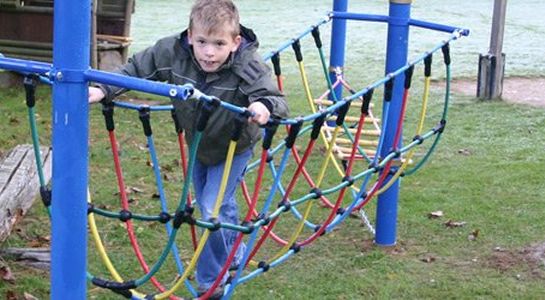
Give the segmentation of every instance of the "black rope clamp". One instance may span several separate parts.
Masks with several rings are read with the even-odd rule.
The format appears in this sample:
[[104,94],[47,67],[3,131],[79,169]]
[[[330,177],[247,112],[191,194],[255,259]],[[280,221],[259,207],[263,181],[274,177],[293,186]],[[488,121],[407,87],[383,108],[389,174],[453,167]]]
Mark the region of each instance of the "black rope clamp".
[[412,78],[414,71],[414,65],[410,65],[408,69],[405,70],[405,78],[404,87],[405,89],[409,89],[411,85]]
[[176,113],[176,109],[173,108],[171,111],[171,116],[173,120],[175,127],[176,133],[178,133],[178,134],[183,132],[183,129],[180,124],[178,117]]
[[264,131],[266,131],[265,132],[262,144],[262,148],[266,150],[270,149],[274,135],[275,135],[278,127],[278,125],[274,124],[273,125],[267,126]]
[[418,144],[419,145],[423,143],[424,142],[424,138],[420,135],[415,135],[417,136],[413,137],[413,141],[418,141],[417,145]]
[[341,215],[345,213],[346,211],[346,209],[342,207],[339,207],[337,210],[336,214],[339,215]]
[[322,197],[323,195],[323,194],[322,190],[316,187],[315,187],[311,189],[310,192],[311,193],[315,194],[316,195],[312,198],[314,199],[318,199]]
[[424,58],[424,62],[425,68],[424,73],[425,77],[430,77],[431,75],[431,70],[432,60],[433,54],[431,53]]
[[371,88],[363,95],[363,101],[361,111],[362,114],[368,115],[369,113],[370,102],[371,102],[373,95],[374,90],[375,89]]
[[317,48],[322,48],[322,43],[320,35],[319,29],[318,27],[314,27],[312,30],[312,35],[313,37]]
[[385,101],[387,102],[391,101],[393,92],[394,81],[394,77],[390,77],[385,83],[384,100]]
[[280,55],[277,51],[271,58],[272,64],[273,62],[273,67],[275,76],[280,76],[281,74],[280,56]]
[[295,242],[289,249],[292,250],[294,254],[298,253],[301,249],[301,245],[299,245],[299,244]]
[[129,211],[124,209],[119,212],[119,220],[123,222],[126,222],[132,218],[132,213]]
[[162,211],[164,212],[159,213],[158,218],[159,222],[163,224],[165,224],[169,222],[172,217],[171,216],[169,213]]
[[384,168],[377,162],[373,162],[369,165],[368,169],[374,169],[374,173],[381,171]]
[[[314,228],[314,232],[318,232],[321,228],[322,226],[320,223],[318,226],[317,224]],[[326,234],[326,230],[323,230],[320,234],[320,236],[322,236]]]
[[88,201],[87,208],[87,215],[88,215],[94,212],[95,208],[94,204],[93,203],[89,203]]
[[251,221],[243,221],[240,225],[247,228],[242,232],[245,234],[249,234],[253,232],[255,228],[255,224]]
[[268,264],[264,261],[260,261],[258,264],[258,268],[260,268],[264,271],[262,272],[266,272],[270,269],[270,265]]
[[117,282],[105,280],[97,277],[96,277],[92,279],[92,283],[97,286],[100,287],[109,289],[115,292],[120,292],[127,291],[131,289],[137,288],[136,282],[134,280],[126,282]]
[[210,101],[206,101],[201,107],[196,129],[200,132],[204,131],[210,116],[214,111],[216,108],[220,106],[221,102],[218,98],[214,97],[212,97]]
[[444,130],[446,125],[446,121],[447,120],[443,119],[431,130],[435,133],[443,133]]
[[190,225],[195,225],[196,221],[192,215],[194,211],[194,208],[190,206],[186,206],[184,210],[182,211],[179,210],[175,213],[173,221],[173,226],[176,230],[177,229],[184,223],[186,223]]
[[449,43],[446,43],[442,48],[443,58],[444,56],[444,62],[447,66],[450,65],[451,61],[450,52],[450,48]]
[[291,208],[291,202],[286,199],[284,199],[278,204],[278,208],[282,208],[282,211],[285,212],[289,211]]
[[144,133],[146,137],[150,137],[152,135],[152,131],[150,121],[150,109],[148,106],[144,106],[139,109],[139,119],[140,119],[143,126]]
[[245,124],[247,124],[247,120],[251,113],[247,110],[245,110],[244,113],[241,113],[236,116],[234,120],[234,126],[233,131],[231,135],[231,139],[232,141],[237,142],[240,138]]
[[338,111],[337,119],[336,120],[336,124],[337,126],[341,126],[344,122],[344,120],[349,109],[351,104],[351,101],[348,101],[340,107]]
[[269,224],[271,220],[269,216],[265,215],[264,213],[260,213],[256,218],[254,221],[254,223],[259,221],[262,220],[263,220],[263,224],[261,225],[267,225]]
[[107,130],[111,132],[115,129],[115,125],[113,120],[114,110],[114,103],[112,102],[104,102],[106,103],[102,103],[102,113],[105,119],[105,123]]
[[40,194],[42,202],[43,203],[45,207],[49,207],[51,205],[51,201],[52,197],[51,190],[44,186],[40,187]]
[[37,85],[37,75],[33,74],[24,77],[23,82],[25,90],[26,98],[26,105],[30,108],[34,107],[35,105],[35,93]]
[[291,149],[293,146],[303,123],[302,119],[299,119],[297,123],[291,125],[289,131],[289,133],[285,140],[285,144],[287,148]]
[[313,121],[313,126],[312,131],[310,136],[312,140],[316,140],[318,138],[319,134],[327,116],[327,113],[324,111],[322,114]]
[[218,218],[213,217],[208,220],[212,225],[212,227],[207,229],[211,230],[210,231],[214,232],[220,229],[221,227],[221,223],[218,219]]
[[301,62],[303,61],[303,57],[301,49],[300,41],[301,40],[297,39],[292,43],[292,47],[295,53],[296,58],[297,62]]
[[342,182],[346,182],[348,183],[347,187],[348,186],[354,185],[353,184],[355,180],[352,176],[346,175],[348,176],[346,176],[342,178]]

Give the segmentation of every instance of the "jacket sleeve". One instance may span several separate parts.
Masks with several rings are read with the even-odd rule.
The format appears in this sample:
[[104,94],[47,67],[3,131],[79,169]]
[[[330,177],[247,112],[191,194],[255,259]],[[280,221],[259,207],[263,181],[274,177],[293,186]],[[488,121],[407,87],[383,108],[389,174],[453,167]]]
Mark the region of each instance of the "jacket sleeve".
[[242,77],[243,81],[240,88],[248,97],[250,103],[257,101],[263,102],[268,109],[270,110],[271,114],[281,118],[287,118],[289,113],[289,109],[284,96],[279,90],[273,80],[271,70],[262,60],[256,52],[253,56],[242,69],[240,76]]
[[[135,54],[130,58],[127,63],[112,71],[114,73],[156,81],[167,81],[170,73],[171,67],[168,63],[172,54],[173,45],[169,45],[176,39],[172,38],[166,39],[159,40],[155,45]],[[95,85],[101,89],[105,95],[104,101],[109,102],[118,96],[127,91],[127,89],[115,86],[100,84]]]

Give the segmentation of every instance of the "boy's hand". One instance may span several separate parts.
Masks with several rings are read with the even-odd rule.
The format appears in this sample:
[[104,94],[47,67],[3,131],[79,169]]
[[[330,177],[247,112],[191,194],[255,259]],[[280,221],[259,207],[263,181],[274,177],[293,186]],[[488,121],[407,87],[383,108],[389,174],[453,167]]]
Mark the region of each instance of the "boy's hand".
[[94,104],[92,103],[100,102],[105,96],[104,92],[100,89],[96,87],[89,87],[89,92],[88,90],[89,95],[88,98],[89,104]]
[[248,118],[250,122],[253,122],[262,125],[266,124],[268,122],[270,115],[270,113],[266,106],[263,103],[255,101],[248,108],[249,111],[253,113],[253,117]]

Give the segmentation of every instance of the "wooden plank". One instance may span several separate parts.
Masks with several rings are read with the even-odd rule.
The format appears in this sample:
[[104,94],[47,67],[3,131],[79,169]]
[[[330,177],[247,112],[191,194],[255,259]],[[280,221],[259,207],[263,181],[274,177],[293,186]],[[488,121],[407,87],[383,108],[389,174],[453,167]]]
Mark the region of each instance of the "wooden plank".
[[[13,227],[29,210],[39,192],[40,187],[39,180],[39,176],[36,167],[34,153],[32,145],[18,145],[8,153],[8,154],[0,163],[0,242],[3,242],[9,235]],[[43,163],[43,170],[45,182],[49,182],[51,175],[51,150],[47,147],[41,147],[40,150]]]

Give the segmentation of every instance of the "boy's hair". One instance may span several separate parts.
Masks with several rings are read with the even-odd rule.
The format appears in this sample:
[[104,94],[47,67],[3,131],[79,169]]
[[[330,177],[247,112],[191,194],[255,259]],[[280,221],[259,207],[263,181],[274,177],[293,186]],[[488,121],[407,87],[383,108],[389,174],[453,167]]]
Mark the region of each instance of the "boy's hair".
[[234,3],[230,0],[196,0],[193,6],[190,14],[189,27],[190,31],[195,26],[201,26],[205,32],[210,33],[223,29],[226,25],[230,25],[233,31],[232,34],[235,37],[240,34],[239,15],[238,10]]

